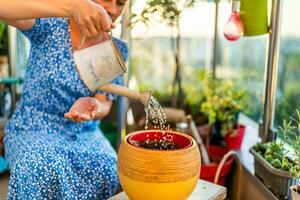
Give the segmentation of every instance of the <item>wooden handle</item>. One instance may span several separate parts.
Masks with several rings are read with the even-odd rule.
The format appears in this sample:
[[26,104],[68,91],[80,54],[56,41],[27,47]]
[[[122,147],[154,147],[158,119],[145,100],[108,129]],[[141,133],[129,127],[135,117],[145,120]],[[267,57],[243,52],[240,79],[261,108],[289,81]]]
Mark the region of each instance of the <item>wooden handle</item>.
[[239,156],[237,153],[237,152],[230,150],[232,151],[230,151],[224,155],[218,166],[215,176],[214,181],[215,184],[218,184],[218,182],[220,175],[222,169],[224,165],[228,158],[232,157],[234,158],[237,165],[237,171],[238,169],[237,176],[237,181],[235,184],[237,187],[235,191],[235,196],[232,198],[235,200],[239,200],[241,195],[241,191],[242,177],[242,166],[240,161]]
[[111,83],[107,83],[107,84],[102,85],[98,88],[99,90],[115,94],[133,99],[139,101],[145,106],[147,106],[150,98],[151,96],[151,92],[144,92],[142,93],[135,91],[123,86]]

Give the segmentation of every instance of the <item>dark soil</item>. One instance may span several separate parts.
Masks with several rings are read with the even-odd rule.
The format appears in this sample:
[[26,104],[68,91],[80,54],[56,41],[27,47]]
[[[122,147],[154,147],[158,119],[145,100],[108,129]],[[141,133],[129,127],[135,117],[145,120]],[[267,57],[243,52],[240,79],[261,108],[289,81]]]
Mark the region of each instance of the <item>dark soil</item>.
[[148,149],[167,150],[173,150],[183,148],[180,145],[176,144],[175,143],[171,141],[161,140],[153,140],[147,139],[141,142],[135,142],[137,143],[134,145]]

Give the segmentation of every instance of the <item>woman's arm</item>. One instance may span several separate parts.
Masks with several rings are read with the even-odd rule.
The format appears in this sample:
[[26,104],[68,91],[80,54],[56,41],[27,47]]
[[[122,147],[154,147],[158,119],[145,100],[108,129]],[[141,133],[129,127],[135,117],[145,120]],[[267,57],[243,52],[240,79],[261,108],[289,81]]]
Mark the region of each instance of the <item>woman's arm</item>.
[[26,20],[3,20],[3,21],[12,26],[20,30],[24,30],[25,31],[31,29],[35,23],[35,20],[33,19],[28,19]]
[[70,17],[72,16],[72,12],[73,0],[25,0],[27,1],[21,0],[0,0],[0,18],[5,19],[29,19],[41,17],[52,17],[50,16],[56,17],[54,16],[61,17]]
[[65,17],[69,18],[73,17],[76,23],[81,29],[83,33],[89,37],[97,35],[101,32],[105,31],[106,32],[110,31],[111,29],[115,27],[110,17],[107,13],[105,9],[99,4],[95,3],[91,0],[25,0],[0,0],[0,19],[1,19],[18,28],[22,28],[23,25],[27,30],[31,22],[31,28],[34,23],[32,25],[32,20],[28,22],[29,21],[25,19],[32,19],[46,17]]

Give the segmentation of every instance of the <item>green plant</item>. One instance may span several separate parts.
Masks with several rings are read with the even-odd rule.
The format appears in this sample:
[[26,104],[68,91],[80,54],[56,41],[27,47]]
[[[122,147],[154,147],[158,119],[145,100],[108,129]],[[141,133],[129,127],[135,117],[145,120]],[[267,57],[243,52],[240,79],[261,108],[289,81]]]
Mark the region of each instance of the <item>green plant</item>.
[[[300,178],[300,164],[299,166],[300,160],[300,114],[298,109],[297,111],[298,119],[293,118],[288,123],[285,119],[282,125],[279,129],[278,134],[281,135],[281,140],[276,140],[264,144],[258,143],[254,148],[254,150],[261,154],[265,159],[268,162],[274,167],[285,171],[289,171],[294,178]],[[290,144],[290,148],[285,147],[286,144]]]
[[185,93],[185,97],[184,102],[185,106],[194,117],[198,115],[199,115],[203,114],[201,110],[201,104],[205,101],[205,97],[204,93],[205,89],[204,84],[206,78],[206,74],[205,70],[201,70],[199,73],[198,77],[198,83],[196,86],[195,83],[187,84],[185,85],[184,89]]
[[288,152],[284,147],[284,142],[282,141],[274,141],[267,143],[263,144],[259,143],[254,147],[254,150],[258,152],[260,155],[264,157],[266,161],[272,165],[274,167],[281,170],[288,171],[292,168],[293,164],[293,162],[288,157]]
[[281,137],[284,142],[288,143],[291,147],[291,153],[294,158],[294,163],[297,163],[291,167],[289,171],[290,171],[295,178],[300,178],[300,130],[300,113],[298,109],[296,110],[297,116],[297,118],[290,118],[292,119],[288,122],[284,120],[283,125],[280,129],[279,134],[281,134]]
[[1,21],[0,22],[0,55],[6,55],[8,52],[8,38],[7,27],[6,23],[5,23]]
[[201,111],[207,114],[209,118],[209,123],[214,124],[216,128],[218,133],[223,136],[227,133],[232,130],[234,126],[237,122],[238,114],[244,107],[242,101],[245,91],[240,89],[232,83],[234,82],[229,80],[227,81],[219,79],[213,79],[212,76],[207,77],[203,82],[204,86],[204,96],[205,94],[204,100],[201,105]]

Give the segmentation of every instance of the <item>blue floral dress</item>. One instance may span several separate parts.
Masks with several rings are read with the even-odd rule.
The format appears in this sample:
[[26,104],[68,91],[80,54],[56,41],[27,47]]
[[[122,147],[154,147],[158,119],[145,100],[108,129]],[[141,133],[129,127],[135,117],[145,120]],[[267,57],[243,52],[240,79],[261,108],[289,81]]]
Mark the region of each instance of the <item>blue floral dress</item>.
[[[77,123],[64,118],[65,114],[79,97],[94,96],[84,84],[76,70],[72,54],[69,20],[62,18],[42,18],[36,20],[35,24],[30,30],[22,32],[30,39],[31,47],[25,78],[23,94],[15,112],[6,128],[4,141],[5,147],[5,156],[8,161],[11,174],[9,184],[8,199],[32,200],[37,199],[77,200],[94,199],[106,199],[113,195],[117,187],[118,183],[116,160],[116,153],[99,129],[99,122],[92,121]],[[123,58],[127,58],[128,50],[126,44],[119,40],[114,39],[122,54]],[[122,83],[121,77],[113,81],[118,84]],[[106,94],[111,99],[115,98],[112,94]]]

